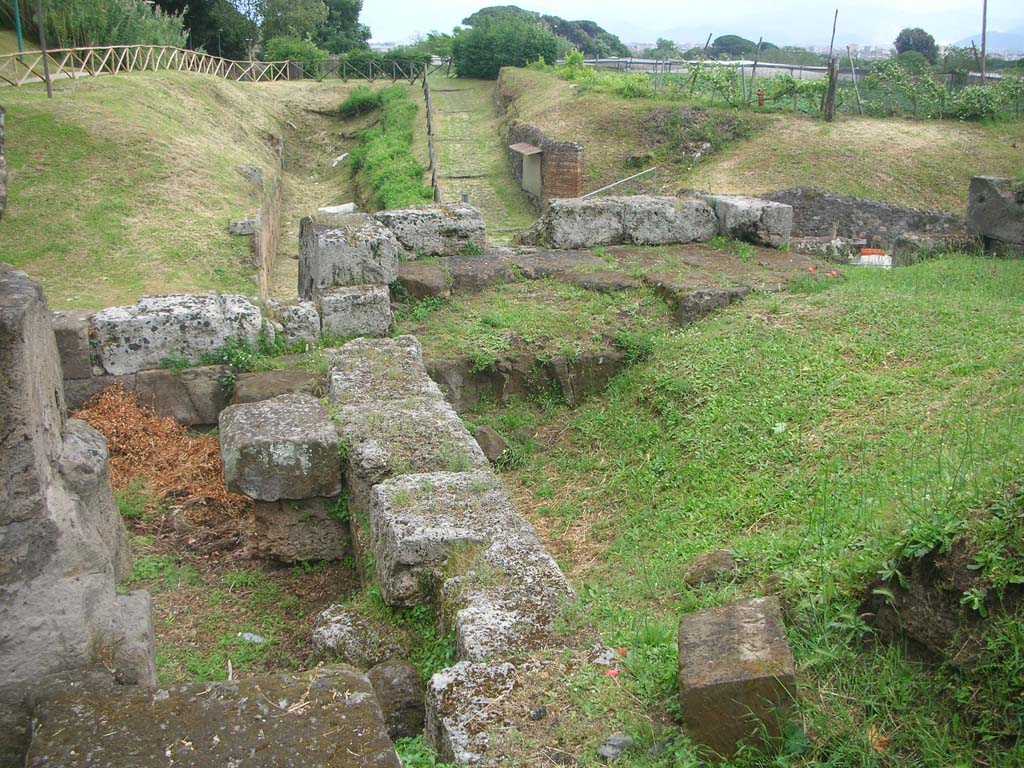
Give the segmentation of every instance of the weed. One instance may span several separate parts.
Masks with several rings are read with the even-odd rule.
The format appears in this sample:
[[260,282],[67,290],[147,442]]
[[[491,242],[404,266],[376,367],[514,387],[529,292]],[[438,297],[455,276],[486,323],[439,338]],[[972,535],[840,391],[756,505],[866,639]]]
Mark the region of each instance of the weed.
[[143,519],[147,510],[154,502],[153,493],[146,483],[144,478],[139,477],[131,481],[128,485],[114,493],[114,497],[119,512],[125,520],[139,520]]
[[170,355],[161,359],[159,365],[160,369],[168,370],[176,374],[190,368],[194,365],[191,361],[184,357],[179,355]]
[[143,583],[151,589],[173,589],[180,585],[193,585],[198,583],[199,579],[198,573],[189,565],[180,565],[174,558],[156,555],[145,555],[134,560],[131,573],[128,579],[128,583]]
[[395,747],[404,768],[455,768],[450,764],[439,762],[435,754],[424,744],[422,734],[415,737],[400,738],[395,741]]
[[620,331],[614,338],[615,347],[624,353],[625,364],[633,365],[647,360],[653,353],[655,349],[655,335],[649,331]]
[[480,256],[484,255],[484,249],[475,243],[473,242],[467,242],[460,251],[460,255],[465,256]]
[[343,524],[348,524],[350,519],[349,500],[347,489],[343,489],[337,498],[332,502],[328,508],[328,513],[331,518]]

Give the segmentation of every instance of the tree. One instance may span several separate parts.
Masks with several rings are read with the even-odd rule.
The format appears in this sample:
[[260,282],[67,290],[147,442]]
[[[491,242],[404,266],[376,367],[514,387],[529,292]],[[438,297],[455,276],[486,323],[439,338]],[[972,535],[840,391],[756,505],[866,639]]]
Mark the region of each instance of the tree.
[[930,66],[926,57],[920,52],[916,50],[908,50],[897,55],[897,60],[902,67],[908,72],[915,75],[919,75],[926,71]]
[[756,43],[736,35],[726,35],[716,38],[712,44],[709,52],[713,58],[723,58],[727,59],[748,58],[753,56],[757,47]]
[[679,57],[679,52],[674,42],[663,38],[659,38],[656,43],[656,47],[652,49],[648,49],[643,52],[643,56],[647,58],[664,59],[669,59]]
[[495,21],[486,20],[471,29],[462,31],[455,36],[453,42],[453,62],[458,76],[491,79],[497,78],[500,68],[506,66],[524,66],[530,62],[542,59],[548,64],[554,64],[557,59],[559,48],[559,39],[541,22],[517,18],[506,18]]
[[328,18],[328,9],[323,0],[258,0],[257,6],[261,21],[261,31],[264,41],[276,37],[287,37],[310,38],[315,34],[318,28]]
[[894,42],[898,55],[910,51],[918,51],[934,66],[938,57],[938,49],[933,36],[920,28],[904,28],[899,34]]
[[369,27],[358,22],[363,5],[363,0],[324,0],[329,14],[318,28],[317,39],[321,47],[333,53],[343,53],[354,50],[368,48],[368,41],[371,33]]
[[243,59],[248,56],[250,46],[259,39],[258,25],[227,0],[160,0],[158,4],[166,13],[183,14],[184,22],[189,34],[191,48],[202,49],[212,54],[222,53],[224,57],[231,59]]

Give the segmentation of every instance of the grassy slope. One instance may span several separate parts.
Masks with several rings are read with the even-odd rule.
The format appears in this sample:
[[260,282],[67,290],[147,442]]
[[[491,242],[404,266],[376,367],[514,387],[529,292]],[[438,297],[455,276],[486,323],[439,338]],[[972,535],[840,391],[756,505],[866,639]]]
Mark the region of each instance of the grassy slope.
[[[811,185],[893,203],[958,212],[965,210],[969,178],[977,174],[1017,176],[1024,168],[1024,122],[990,125],[943,121],[917,121],[843,117],[830,128],[813,119],[791,115],[759,116],[760,131],[692,170],[662,168],[658,185],[670,193],[683,186],[721,192],[758,193],[792,186]],[[628,100],[604,93],[578,93],[576,86],[546,72],[507,69],[502,78],[509,95],[522,94],[511,114],[549,131],[554,138],[581,142],[585,145],[589,188],[594,188],[634,173],[623,165],[624,157],[644,149],[641,116],[656,106],[680,105],[680,101]]]
[[[17,39],[14,31],[9,29],[0,29],[0,54],[18,53]],[[30,38],[23,38],[23,43],[25,51],[39,50],[38,42]]]
[[[540,422],[533,455],[523,467],[506,474],[518,501],[573,579],[585,618],[596,623],[606,643],[629,651],[621,687],[587,669],[563,679],[538,681],[539,689],[569,690],[571,704],[561,706],[559,745],[581,758],[580,765],[599,765],[593,750],[610,731],[623,730],[642,739],[641,749],[623,765],[692,765],[694,752],[685,740],[675,742],[656,760],[645,749],[678,732],[675,693],[675,622],[680,614],[779,588],[791,609],[790,635],[802,683],[802,720],[811,742],[806,756],[773,764],[841,766],[1011,764],[1014,759],[994,745],[972,744],[971,728],[956,716],[950,693],[957,678],[933,675],[889,648],[862,650],[857,602],[870,579],[908,536],[924,541],[964,528],[967,513],[1022,476],[1024,456],[1019,439],[1024,398],[1024,263],[951,258],[893,272],[853,270],[829,291],[810,295],[757,296],[705,323],[663,334],[650,361],[626,371],[598,398],[571,412],[495,411],[477,416],[507,432],[524,421]],[[739,580],[698,590],[683,587],[682,572],[694,554],[727,545],[748,561]]]
[[143,293],[212,290],[255,292],[246,239],[229,236],[226,221],[255,210],[257,199],[253,189],[235,169],[240,163],[272,167],[276,161],[262,134],[281,134],[281,124],[292,110],[340,102],[347,87],[338,84],[286,83],[253,86],[182,73],[155,73],[56,83],[53,101],[47,101],[41,87],[10,88],[2,94],[7,111],[6,148],[10,173],[9,206],[0,225],[3,257],[42,282],[53,308],[94,308],[132,301]]

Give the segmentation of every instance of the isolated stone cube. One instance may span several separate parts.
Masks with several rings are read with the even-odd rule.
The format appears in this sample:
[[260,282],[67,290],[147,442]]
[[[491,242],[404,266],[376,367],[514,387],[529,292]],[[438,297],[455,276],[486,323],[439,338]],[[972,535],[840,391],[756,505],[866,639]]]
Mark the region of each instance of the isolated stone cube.
[[321,294],[320,304],[323,333],[339,336],[370,336],[379,337],[387,335],[393,321],[393,315],[390,304],[390,295],[387,285],[359,285],[349,287],[333,288]]
[[452,256],[461,254],[468,246],[484,250],[486,243],[484,219],[479,209],[464,203],[450,203],[445,205],[424,206],[382,211],[375,214],[376,220],[392,231],[403,247],[413,254],[428,256]]
[[760,736],[781,737],[795,694],[795,675],[793,659],[785,635],[780,606],[775,597],[748,600],[683,616],[679,626],[679,691],[682,716],[690,738],[722,755],[733,755],[742,743],[749,742],[765,747]]
[[544,222],[549,245],[554,248],[575,249],[591,248],[596,246],[621,243],[625,241],[625,231],[622,218],[622,204],[620,198],[609,197],[584,200],[577,198],[552,200],[544,216]]
[[90,321],[93,314],[91,311],[69,310],[69,311],[53,311],[53,326],[64,379],[87,379],[93,375],[92,351],[90,343]]
[[338,502],[337,498],[318,497],[309,499],[283,499],[273,502],[256,502],[254,510],[254,530],[257,549],[260,555],[285,563],[290,563],[317,560],[340,560],[351,553],[350,538],[347,524],[331,512]]
[[718,221],[714,211],[709,204],[701,200],[669,197],[637,196],[623,198],[623,224],[627,240],[640,245],[655,245],[709,240],[718,233]]
[[473,663],[463,661],[432,675],[427,688],[424,739],[443,761],[463,765],[486,764],[489,741],[486,729],[500,720],[501,713],[494,705],[514,690],[516,683],[516,668],[509,662],[491,664]]
[[311,344],[317,342],[320,337],[321,325],[320,316],[315,303],[310,301],[296,301],[287,305],[272,299],[267,302],[276,322],[280,324],[284,342],[288,347],[304,342]]
[[772,247],[781,247],[789,243],[793,225],[793,206],[752,197],[736,195],[711,195],[704,198],[714,209],[719,221],[719,232],[722,236],[750,242],[757,245]]
[[285,394],[266,401],[230,406],[220,414],[220,444],[228,490],[262,501],[337,496],[341,489],[341,466],[337,434],[326,408],[317,398],[303,394]]
[[231,339],[241,339],[253,345],[257,343],[262,324],[260,308],[241,296],[223,295],[180,295],[143,296],[134,306],[105,308],[96,313],[92,320],[95,348],[101,364],[108,374],[121,375],[159,367],[166,358],[183,358],[192,363],[198,363],[206,354],[218,351]]
[[393,233],[368,214],[354,213],[349,215],[308,217],[300,222],[299,293],[302,298],[315,299],[328,289],[340,286],[373,284],[378,285],[389,285],[397,279],[397,267],[401,248]]

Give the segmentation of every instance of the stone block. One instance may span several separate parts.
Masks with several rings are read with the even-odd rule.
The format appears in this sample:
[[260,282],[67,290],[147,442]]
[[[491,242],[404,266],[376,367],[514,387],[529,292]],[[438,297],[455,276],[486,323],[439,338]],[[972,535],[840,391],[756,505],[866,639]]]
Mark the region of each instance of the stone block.
[[450,277],[442,262],[428,262],[404,261],[399,265],[398,274],[398,281],[400,285],[412,298],[419,300],[429,297],[449,298],[451,292]]
[[793,225],[793,207],[788,205],[756,198],[736,195],[711,195],[704,198],[713,208],[719,222],[719,233],[724,236],[768,247],[782,247],[789,243]]
[[311,218],[304,218],[300,225],[299,275],[299,293],[302,298],[311,300],[319,298],[329,288],[353,285],[389,285],[397,279],[398,260],[401,248],[393,233],[368,214],[353,213],[348,215]]
[[337,496],[341,489],[341,469],[337,433],[324,405],[312,396],[300,394],[288,394],[257,403],[229,406],[220,414],[220,443],[226,483],[229,490],[262,501]]
[[566,272],[555,276],[558,280],[586,290],[605,293],[619,292],[640,287],[640,282],[619,270],[603,269],[589,272]]
[[89,311],[53,311],[53,326],[64,379],[88,379],[94,374],[93,367],[92,350],[90,342],[90,320],[93,313]]
[[741,300],[750,293],[749,289],[744,287],[734,287],[732,288],[710,288],[691,291],[681,294],[678,298],[676,313],[676,320],[681,325],[686,325],[696,322],[717,310],[724,308],[737,301]]
[[522,275],[528,279],[539,279],[582,268],[598,269],[607,267],[607,262],[589,253],[566,251],[544,251],[513,256],[511,260]]
[[316,343],[320,338],[321,324],[320,316],[315,303],[310,301],[297,301],[293,303],[285,304],[271,300],[269,304],[275,320],[281,325],[284,343],[289,347],[301,344],[311,345]]
[[356,406],[405,400],[416,398],[443,399],[441,392],[427,374],[419,341],[411,334],[393,338],[375,339],[354,339],[328,355],[329,371],[329,400],[343,406]]
[[450,277],[453,292],[479,289],[514,281],[516,277],[510,265],[509,258],[503,255],[485,255],[483,256],[463,256],[451,257],[446,260],[446,268]]
[[326,382],[323,377],[300,369],[286,369],[238,374],[233,386],[231,401],[231,405],[264,401],[285,394],[305,394],[315,396],[326,391]]
[[424,687],[417,669],[407,661],[393,659],[374,666],[367,674],[380,704],[391,739],[409,738],[422,735],[425,720]]
[[356,213],[358,208],[355,202],[350,202],[331,206],[327,206],[318,208],[318,213],[329,216],[334,215],[344,215]]
[[312,635],[313,648],[319,658],[331,661],[339,661],[365,670],[390,660],[405,658],[408,654],[409,639],[392,624],[373,618],[349,607],[337,605],[324,610],[317,616]]
[[254,508],[254,531],[257,549],[260,556],[286,563],[292,563],[319,560],[339,560],[351,554],[349,529],[345,521],[332,513],[339,499],[318,497],[307,499],[285,499],[273,502],[256,502]]
[[641,245],[656,245],[709,240],[718,233],[719,224],[715,212],[710,205],[702,200],[651,196],[622,197],[624,230],[629,241]]
[[486,247],[485,225],[481,210],[464,203],[450,203],[442,205],[421,206],[405,209],[381,211],[375,214],[376,220],[392,231],[407,252],[426,256],[453,256],[461,254],[469,247],[482,250]]
[[775,597],[748,600],[683,616],[679,628],[679,684],[681,711],[690,738],[722,755],[733,755],[742,743],[749,742],[767,748],[759,739],[762,733],[778,738],[782,735],[795,695],[795,675],[793,659],[785,635],[780,606]]
[[140,405],[152,407],[158,415],[170,417],[187,426],[207,426],[217,424],[220,412],[227,406],[229,393],[224,381],[230,369],[226,366],[202,366],[178,371],[160,369],[143,371],[130,378],[126,387],[136,393]]
[[255,218],[246,218],[238,220],[231,220],[228,224],[228,230],[230,234],[238,236],[251,236],[256,234],[257,226],[257,222]]
[[163,360],[170,358],[183,358],[192,363],[198,363],[205,355],[218,351],[231,339],[241,339],[253,345],[257,343],[262,323],[260,309],[242,296],[220,295],[166,295],[142,297],[135,306],[102,309],[93,316],[93,328],[96,350],[101,364],[108,374],[119,375],[160,368]]
[[970,232],[984,238],[990,248],[1017,256],[1024,256],[1024,181],[1001,178],[980,176],[972,178],[969,190],[967,214],[967,227]]
[[69,687],[37,701],[33,712],[37,728],[25,765],[34,768],[144,768],[227,766],[251,766],[255,768],[314,766],[333,768],[400,768],[401,764],[388,735],[379,705],[367,677],[342,665],[291,675],[278,675],[235,681],[175,686],[157,690],[134,686],[98,690],[90,687]]
[[500,716],[493,704],[510,693],[516,685],[515,668],[511,663],[483,664],[464,661],[433,675],[427,687],[425,741],[445,762],[467,765],[486,763],[489,743],[487,728],[499,721]]
[[893,266],[909,266],[941,254],[960,253],[977,253],[983,244],[979,237],[963,234],[903,234],[895,238],[889,253]]
[[379,337],[387,335],[393,322],[389,289],[384,285],[360,285],[328,289],[320,294],[320,303],[322,333],[345,337],[356,336],[372,336]]
[[583,200],[578,198],[552,200],[543,218],[547,242],[556,249],[583,249],[597,246],[622,243],[626,241],[626,234],[622,216],[622,204],[619,198],[610,197]]
[[117,597],[117,612],[115,616],[115,632],[112,642],[114,650],[112,663],[115,679],[120,685],[135,685],[154,687],[157,683],[155,634],[152,619],[152,599],[147,591],[137,590]]

